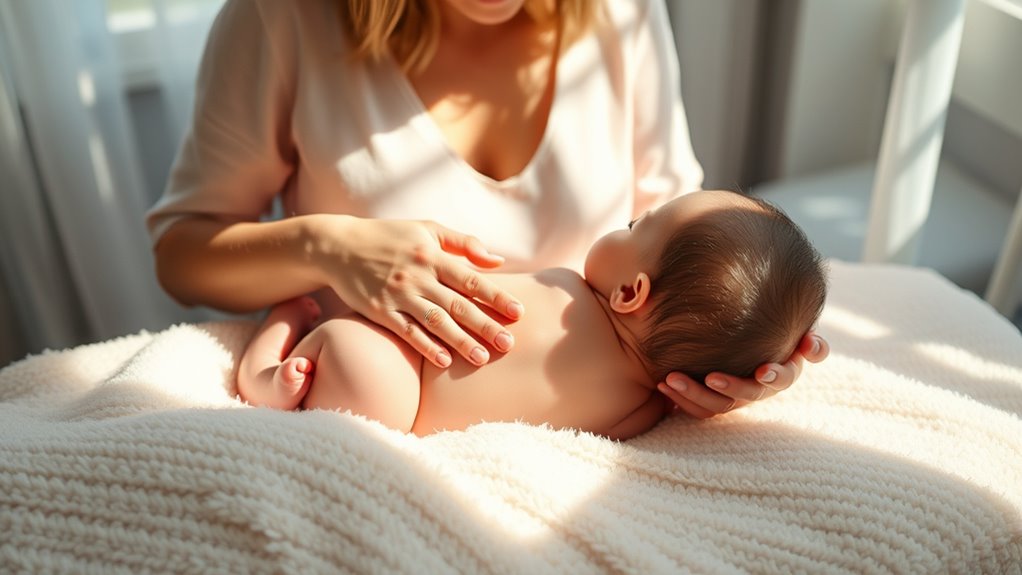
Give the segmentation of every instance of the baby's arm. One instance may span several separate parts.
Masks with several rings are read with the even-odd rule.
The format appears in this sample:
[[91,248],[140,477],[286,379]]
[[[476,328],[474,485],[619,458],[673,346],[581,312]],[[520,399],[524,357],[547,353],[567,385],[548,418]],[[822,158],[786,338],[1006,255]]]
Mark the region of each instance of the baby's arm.
[[238,392],[242,399],[252,405],[291,410],[298,406],[307,392],[311,382],[314,365],[310,358],[301,356],[290,356],[298,341],[307,334],[320,313],[318,305],[310,297],[299,297],[274,306],[251,340],[241,360],[238,371]]
[[611,428],[606,434],[610,439],[619,440],[629,439],[647,431],[657,424],[670,410],[671,405],[667,398],[660,393],[654,391],[647,400]]

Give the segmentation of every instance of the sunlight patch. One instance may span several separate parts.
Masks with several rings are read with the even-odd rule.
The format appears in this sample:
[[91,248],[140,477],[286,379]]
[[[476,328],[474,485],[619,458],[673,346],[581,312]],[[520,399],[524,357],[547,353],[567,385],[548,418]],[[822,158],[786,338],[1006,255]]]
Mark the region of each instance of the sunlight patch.
[[944,365],[958,370],[968,365],[968,371],[977,377],[981,374],[987,374],[982,379],[1003,379],[1009,382],[1022,382],[1022,369],[996,361],[990,360],[977,355],[971,351],[943,343],[927,342],[921,342],[914,345],[915,349],[937,364]]
[[839,330],[862,339],[880,339],[891,335],[890,329],[869,318],[859,315],[837,306],[830,304],[825,310],[819,323],[823,326]]

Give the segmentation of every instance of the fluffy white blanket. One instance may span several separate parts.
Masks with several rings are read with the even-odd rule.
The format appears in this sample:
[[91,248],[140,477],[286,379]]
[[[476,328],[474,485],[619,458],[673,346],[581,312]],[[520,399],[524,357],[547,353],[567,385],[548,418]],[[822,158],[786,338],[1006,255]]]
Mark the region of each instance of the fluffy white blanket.
[[1022,335],[981,301],[927,270],[832,263],[832,294],[820,327],[835,349],[825,364],[809,366],[796,386],[772,399],[705,423],[676,416],[631,442],[619,443],[585,434],[512,424],[487,424],[423,439],[405,436],[358,417],[332,412],[291,413],[246,407],[234,398],[232,368],[254,326],[242,321],[183,326],[27,358],[0,371],[0,570],[35,572],[437,572],[809,572],[1021,572],[1022,560]]

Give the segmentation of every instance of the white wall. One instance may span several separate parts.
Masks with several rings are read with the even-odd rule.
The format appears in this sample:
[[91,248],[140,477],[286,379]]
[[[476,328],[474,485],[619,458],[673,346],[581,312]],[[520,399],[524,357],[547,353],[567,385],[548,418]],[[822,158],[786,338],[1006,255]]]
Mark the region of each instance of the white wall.
[[804,0],[799,11],[785,120],[781,135],[780,173],[785,177],[799,176],[863,161],[875,157],[878,149],[891,74],[895,57],[903,10],[902,3],[888,0]]
[[1022,2],[971,0],[967,6],[961,49],[954,87],[954,97],[963,104],[1022,138]]
[[760,0],[672,0],[668,4],[673,24],[682,77],[682,89],[695,151],[706,175],[707,187],[732,186],[742,178],[745,146],[753,128],[750,99],[757,96],[756,75],[756,50],[758,27],[762,6]]
[[[885,107],[906,5],[906,0],[802,0],[798,13],[789,90],[780,137],[781,175],[788,177],[806,175],[874,159],[878,150]],[[1019,63],[1022,52],[1022,3],[1017,0],[969,0],[953,93],[954,106],[962,106],[1022,141],[1022,67]],[[1013,166],[980,161],[968,162],[999,173],[975,176],[1003,185],[1013,177],[997,177],[1002,173],[1015,174]],[[991,144],[976,143],[973,154],[996,153]],[[998,7],[1015,11],[1008,14]]]

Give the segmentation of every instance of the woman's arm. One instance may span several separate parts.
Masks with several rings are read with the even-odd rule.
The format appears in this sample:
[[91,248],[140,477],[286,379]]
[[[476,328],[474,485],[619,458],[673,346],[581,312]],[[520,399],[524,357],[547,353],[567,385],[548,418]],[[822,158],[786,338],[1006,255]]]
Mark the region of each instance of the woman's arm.
[[158,280],[167,292],[183,304],[198,304],[241,312],[259,309],[324,287],[332,288],[353,310],[396,333],[440,368],[450,364],[450,354],[436,339],[446,343],[475,365],[487,363],[489,354],[470,333],[476,334],[499,351],[507,351],[514,342],[507,330],[468,301],[471,297],[512,320],[522,315],[521,303],[460,261],[459,256],[480,267],[496,267],[502,259],[487,252],[477,239],[451,231],[431,222],[368,220],[349,216],[321,214],[295,217],[273,222],[225,222],[208,218],[191,217],[178,221],[162,236],[155,249]]
[[308,218],[300,217],[265,223],[227,223],[210,218],[192,217],[177,221],[160,239],[155,248],[156,271],[160,284],[176,300],[185,305],[202,305],[238,313],[254,311],[324,287],[312,268],[308,245],[311,234]]

